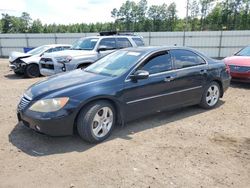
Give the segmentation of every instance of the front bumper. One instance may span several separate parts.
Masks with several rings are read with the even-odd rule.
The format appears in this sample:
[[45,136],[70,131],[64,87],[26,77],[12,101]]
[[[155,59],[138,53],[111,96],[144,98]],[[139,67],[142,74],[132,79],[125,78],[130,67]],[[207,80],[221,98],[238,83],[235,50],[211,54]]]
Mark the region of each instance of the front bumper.
[[24,125],[38,132],[46,134],[52,136],[61,136],[72,135],[74,131],[74,115],[72,114],[67,115],[55,118],[47,119],[45,119],[34,117],[31,115],[21,111],[22,112],[17,112],[18,121],[21,122],[19,121],[23,122]]
[[10,62],[9,67],[11,70],[20,72],[24,72],[25,66],[26,68],[26,63],[17,63],[13,62],[15,63],[11,62],[13,63]]

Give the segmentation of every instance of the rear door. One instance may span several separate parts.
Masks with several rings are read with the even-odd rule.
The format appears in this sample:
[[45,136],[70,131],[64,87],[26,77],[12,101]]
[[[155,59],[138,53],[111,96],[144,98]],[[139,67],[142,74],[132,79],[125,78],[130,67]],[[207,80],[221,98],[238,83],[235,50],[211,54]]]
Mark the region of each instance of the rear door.
[[176,93],[177,91],[176,97],[178,100],[179,98],[178,103],[182,105],[199,103],[201,99],[203,93],[203,89],[206,83],[207,77],[207,72],[208,66],[204,58],[194,52],[189,50],[179,49],[172,49],[174,50],[170,50],[174,65],[176,75],[173,81],[175,85]]

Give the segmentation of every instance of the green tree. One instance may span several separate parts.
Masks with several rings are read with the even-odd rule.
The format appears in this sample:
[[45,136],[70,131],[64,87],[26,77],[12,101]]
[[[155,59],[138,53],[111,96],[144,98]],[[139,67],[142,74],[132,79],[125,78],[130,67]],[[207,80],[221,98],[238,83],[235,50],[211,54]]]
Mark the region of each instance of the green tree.
[[30,32],[33,33],[42,33],[44,29],[43,28],[42,22],[38,19],[37,19],[33,21],[30,28]]

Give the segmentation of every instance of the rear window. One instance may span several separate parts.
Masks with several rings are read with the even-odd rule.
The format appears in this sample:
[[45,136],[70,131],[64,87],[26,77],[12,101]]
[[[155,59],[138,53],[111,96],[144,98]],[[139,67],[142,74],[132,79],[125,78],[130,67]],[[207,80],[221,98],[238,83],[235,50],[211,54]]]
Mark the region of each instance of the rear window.
[[136,43],[137,46],[144,46],[144,43],[142,39],[141,38],[137,38],[135,37],[131,39]]

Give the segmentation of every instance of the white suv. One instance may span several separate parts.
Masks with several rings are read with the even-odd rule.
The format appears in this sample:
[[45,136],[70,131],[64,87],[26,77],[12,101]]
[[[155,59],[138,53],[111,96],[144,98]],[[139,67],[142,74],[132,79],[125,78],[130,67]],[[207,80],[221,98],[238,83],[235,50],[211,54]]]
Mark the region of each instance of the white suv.
[[41,59],[39,63],[40,73],[45,76],[48,76],[62,72],[73,70],[79,68],[84,68],[93,63],[97,60],[110,53],[114,51],[122,48],[133,47],[144,46],[144,41],[143,43],[142,37],[132,34],[119,34],[111,32],[104,32],[99,34],[101,36],[96,36],[81,38],[73,44],[71,49],[59,52],[49,53],[51,54],[45,54]]

